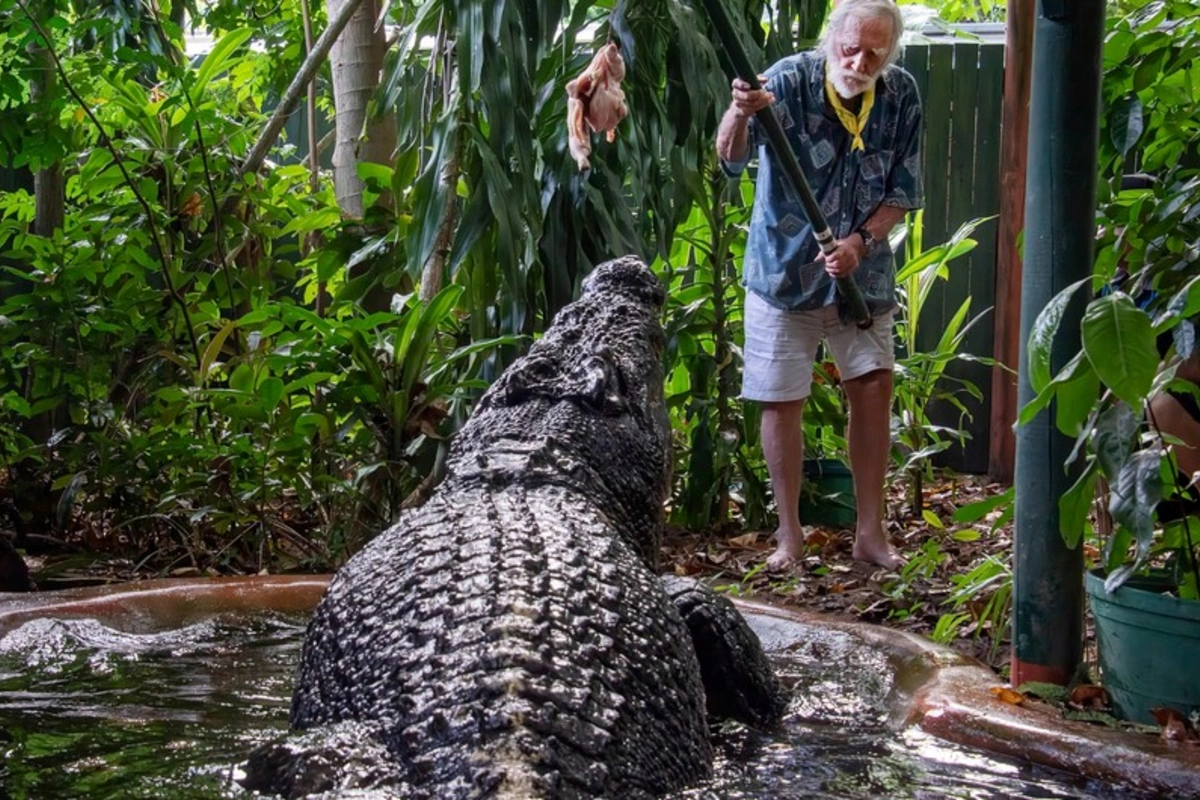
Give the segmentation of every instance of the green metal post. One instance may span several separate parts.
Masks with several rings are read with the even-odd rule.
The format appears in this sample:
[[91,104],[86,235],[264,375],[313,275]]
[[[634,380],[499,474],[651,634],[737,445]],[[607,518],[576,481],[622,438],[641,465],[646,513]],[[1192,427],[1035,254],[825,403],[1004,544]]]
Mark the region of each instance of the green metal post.
[[[1102,46],[1105,0],[1038,0],[1033,47],[1021,308],[1021,349],[1019,367],[1019,407],[1034,398],[1027,370],[1027,342],[1036,316],[1061,289],[1091,274],[1093,265]],[[1067,549],[1060,535],[1058,501],[1077,478],[1063,469],[1074,442],[1056,430],[1053,407],[1017,431],[1015,482],[1015,526],[1012,682],[1016,686],[1030,680],[1067,684],[1082,658],[1083,618],[1082,552]],[[1086,299],[1079,296],[1064,316],[1052,353],[1052,369],[1059,370],[1080,347],[1079,325]]]

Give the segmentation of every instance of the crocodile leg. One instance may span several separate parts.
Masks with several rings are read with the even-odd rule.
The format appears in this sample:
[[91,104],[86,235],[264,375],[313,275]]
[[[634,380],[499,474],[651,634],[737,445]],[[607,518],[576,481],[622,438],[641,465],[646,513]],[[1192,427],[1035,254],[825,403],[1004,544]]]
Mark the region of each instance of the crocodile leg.
[[708,713],[716,718],[732,719],[760,728],[769,728],[777,723],[787,707],[787,698],[764,652],[757,636],[731,602],[695,580],[667,575],[663,580],[665,588],[687,625],[700,663]]

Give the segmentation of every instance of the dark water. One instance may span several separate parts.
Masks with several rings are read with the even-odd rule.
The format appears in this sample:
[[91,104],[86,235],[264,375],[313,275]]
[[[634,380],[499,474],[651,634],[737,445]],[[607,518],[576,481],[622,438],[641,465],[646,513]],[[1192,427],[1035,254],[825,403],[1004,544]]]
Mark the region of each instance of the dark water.
[[[0,638],[0,800],[79,798],[249,798],[232,780],[235,765],[252,746],[285,730],[291,683],[303,633],[302,618],[262,615],[253,617],[223,617],[166,633],[136,634],[117,631],[90,620],[36,620]],[[783,736],[769,738],[732,725],[721,732],[718,776],[711,784],[682,793],[681,798],[808,798],[926,800],[937,798],[1136,798],[1140,796],[957,747],[915,731],[894,732],[886,725],[893,672],[882,656],[838,634],[808,637],[776,649],[779,669],[797,689]]]

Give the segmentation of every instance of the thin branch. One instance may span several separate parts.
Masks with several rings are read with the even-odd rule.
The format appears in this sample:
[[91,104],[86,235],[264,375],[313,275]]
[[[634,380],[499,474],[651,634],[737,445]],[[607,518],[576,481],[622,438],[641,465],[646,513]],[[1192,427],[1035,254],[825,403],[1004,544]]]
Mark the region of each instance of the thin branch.
[[318,69],[329,53],[334,43],[361,4],[363,0],[347,0],[337,16],[331,20],[316,42],[296,75],[280,99],[278,106],[238,171],[239,177],[258,171],[286,123],[288,116],[293,112],[308,84],[315,76]]
[[60,59],[54,49],[51,39],[39,21],[32,13],[23,0],[16,0],[17,4],[46,44],[46,51],[53,60],[55,68],[64,86],[98,131],[101,144],[109,151],[126,184],[145,213],[150,234],[162,267],[162,272],[170,297],[179,307],[183,316],[198,369],[202,360],[194,325],[185,301],[176,288],[172,278],[164,244],[154,220],[153,210],[133,180],[113,142],[96,116],[70,81]]

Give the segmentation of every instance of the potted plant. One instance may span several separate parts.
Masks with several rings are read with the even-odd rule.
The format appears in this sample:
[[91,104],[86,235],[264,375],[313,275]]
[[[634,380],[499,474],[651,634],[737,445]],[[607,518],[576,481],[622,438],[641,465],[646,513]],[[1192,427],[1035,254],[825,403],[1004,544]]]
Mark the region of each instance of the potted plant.
[[[1200,447],[1200,441],[1183,442],[1154,413],[1169,392],[1181,398],[1200,397],[1200,384],[1179,377],[1181,366],[1200,363],[1196,340],[1196,315],[1200,310],[1200,281],[1195,260],[1181,260],[1175,237],[1188,227],[1184,220],[1162,226],[1184,208],[1200,209],[1200,179],[1140,200],[1155,207],[1142,227],[1143,250],[1132,270],[1104,282],[1102,290],[1087,305],[1081,324],[1081,350],[1053,377],[1048,355],[1066,305],[1091,282],[1090,278],[1068,287],[1043,310],[1032,330],[1027,348],[1031,383],[1038,395],[1021,411],[1018,422],[1024,424],[1054,399],[1055,422],[1061,431],[1076,438],[1072,461],[1080,476],[1059,503],[1061,534],[1071,548],[1092,535],[1098,557],[1084,579],[1094,620],[1102,680],[1118,716],[1141,723],[1154,723],[1153,708],[1174,708],[1186,717],[1200,708],[1200,526],[1200,496],[1192,493],[1193,476],[1180,469],[1181,447]],[[1101,523],[1093,527],[1088,516],[1095,503]]]

